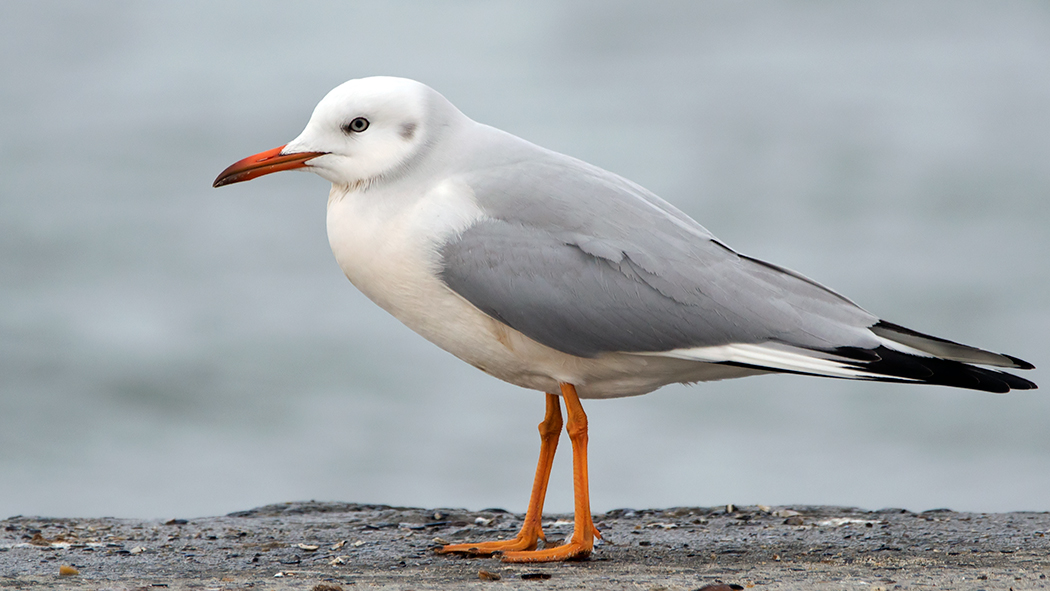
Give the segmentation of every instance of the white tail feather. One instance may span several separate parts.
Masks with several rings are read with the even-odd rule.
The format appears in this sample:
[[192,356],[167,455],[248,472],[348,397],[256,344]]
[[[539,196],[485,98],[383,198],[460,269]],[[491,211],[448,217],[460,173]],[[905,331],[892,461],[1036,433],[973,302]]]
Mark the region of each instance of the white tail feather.
[[731,344],[719,346],[675,349],[668,351],[641,354],[715,363],[737,363],[757,367],[822,376],[858,379],[883,379],[885,375],[863,371],[845,363],[819,356],[819,352],[810,352],[803,349],[787,350],[781,347],[764,344]]

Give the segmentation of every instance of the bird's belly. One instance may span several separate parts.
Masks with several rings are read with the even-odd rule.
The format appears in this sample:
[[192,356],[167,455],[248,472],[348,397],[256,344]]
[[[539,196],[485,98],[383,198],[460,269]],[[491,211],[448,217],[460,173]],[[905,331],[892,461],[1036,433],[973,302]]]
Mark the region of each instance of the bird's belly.
[[525,388],[556,393],[560,382],[573,383],[582,398],[603,398],[644,394],[669,383],[701,381],[746,375],[746,370],[685,360],[615,353],[592,358],[583,358],[557,351],[488,316],[447,287],[439,278],[438,250],[443,237],[474,222],[469,205],[421,200],[408,206],[382,203],[382,199],[361,199],[359,195],[336,195],[334,190],[328,206],[327,220],[329,239],[335,258],[350,281],[370,299],[420,335],[459,358],[500,379]]

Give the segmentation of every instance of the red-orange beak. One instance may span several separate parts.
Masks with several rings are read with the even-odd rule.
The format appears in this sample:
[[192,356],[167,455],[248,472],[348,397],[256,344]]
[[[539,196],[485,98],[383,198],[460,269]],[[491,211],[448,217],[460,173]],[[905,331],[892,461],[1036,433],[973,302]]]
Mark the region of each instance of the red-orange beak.
[[304,152],[281,155],[284,145],[276,148],[250,156],[231,165],[220,174],[213,183],[213,187],[219,187],[230,184],[246,181],[268,174],[281,171],[304,167],[307,161],[326,154],[326,152]]

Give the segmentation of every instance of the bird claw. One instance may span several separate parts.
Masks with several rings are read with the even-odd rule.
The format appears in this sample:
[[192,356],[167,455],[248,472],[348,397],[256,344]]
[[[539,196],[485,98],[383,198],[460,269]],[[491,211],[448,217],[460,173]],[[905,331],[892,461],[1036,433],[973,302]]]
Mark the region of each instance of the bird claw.
[[435,550],[438,554],[459,554],[474,557],[483,557],[510,552],[525,552],[534,550],[537,546],[537,537],[524,537],[520,536],[510,540],[456,544],[449,544]]
[[580,541],[573,540],[565,544],[557,547],[540,550],[503,552],[500,560],[505,563],[534,563],[579,560],[586,560],[592,552],[593,544]]

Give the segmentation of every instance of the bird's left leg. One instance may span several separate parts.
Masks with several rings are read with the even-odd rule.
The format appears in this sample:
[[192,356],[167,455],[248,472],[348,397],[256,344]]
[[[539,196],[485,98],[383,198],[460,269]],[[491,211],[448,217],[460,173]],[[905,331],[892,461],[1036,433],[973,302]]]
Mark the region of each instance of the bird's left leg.
[[562,426],[559,396],[548,393],[546,397],[546,411],[544,419],[539,425],[541,439],[540,454],[530,500],[522,528],[514,539],[499,541],[446,545],[436,551],[440,553],[462,553],[475,556],[487,556],[497,552],[533,550],[537,547],[539,539],[545,539],[541,526],[542,510],[551,470]]

